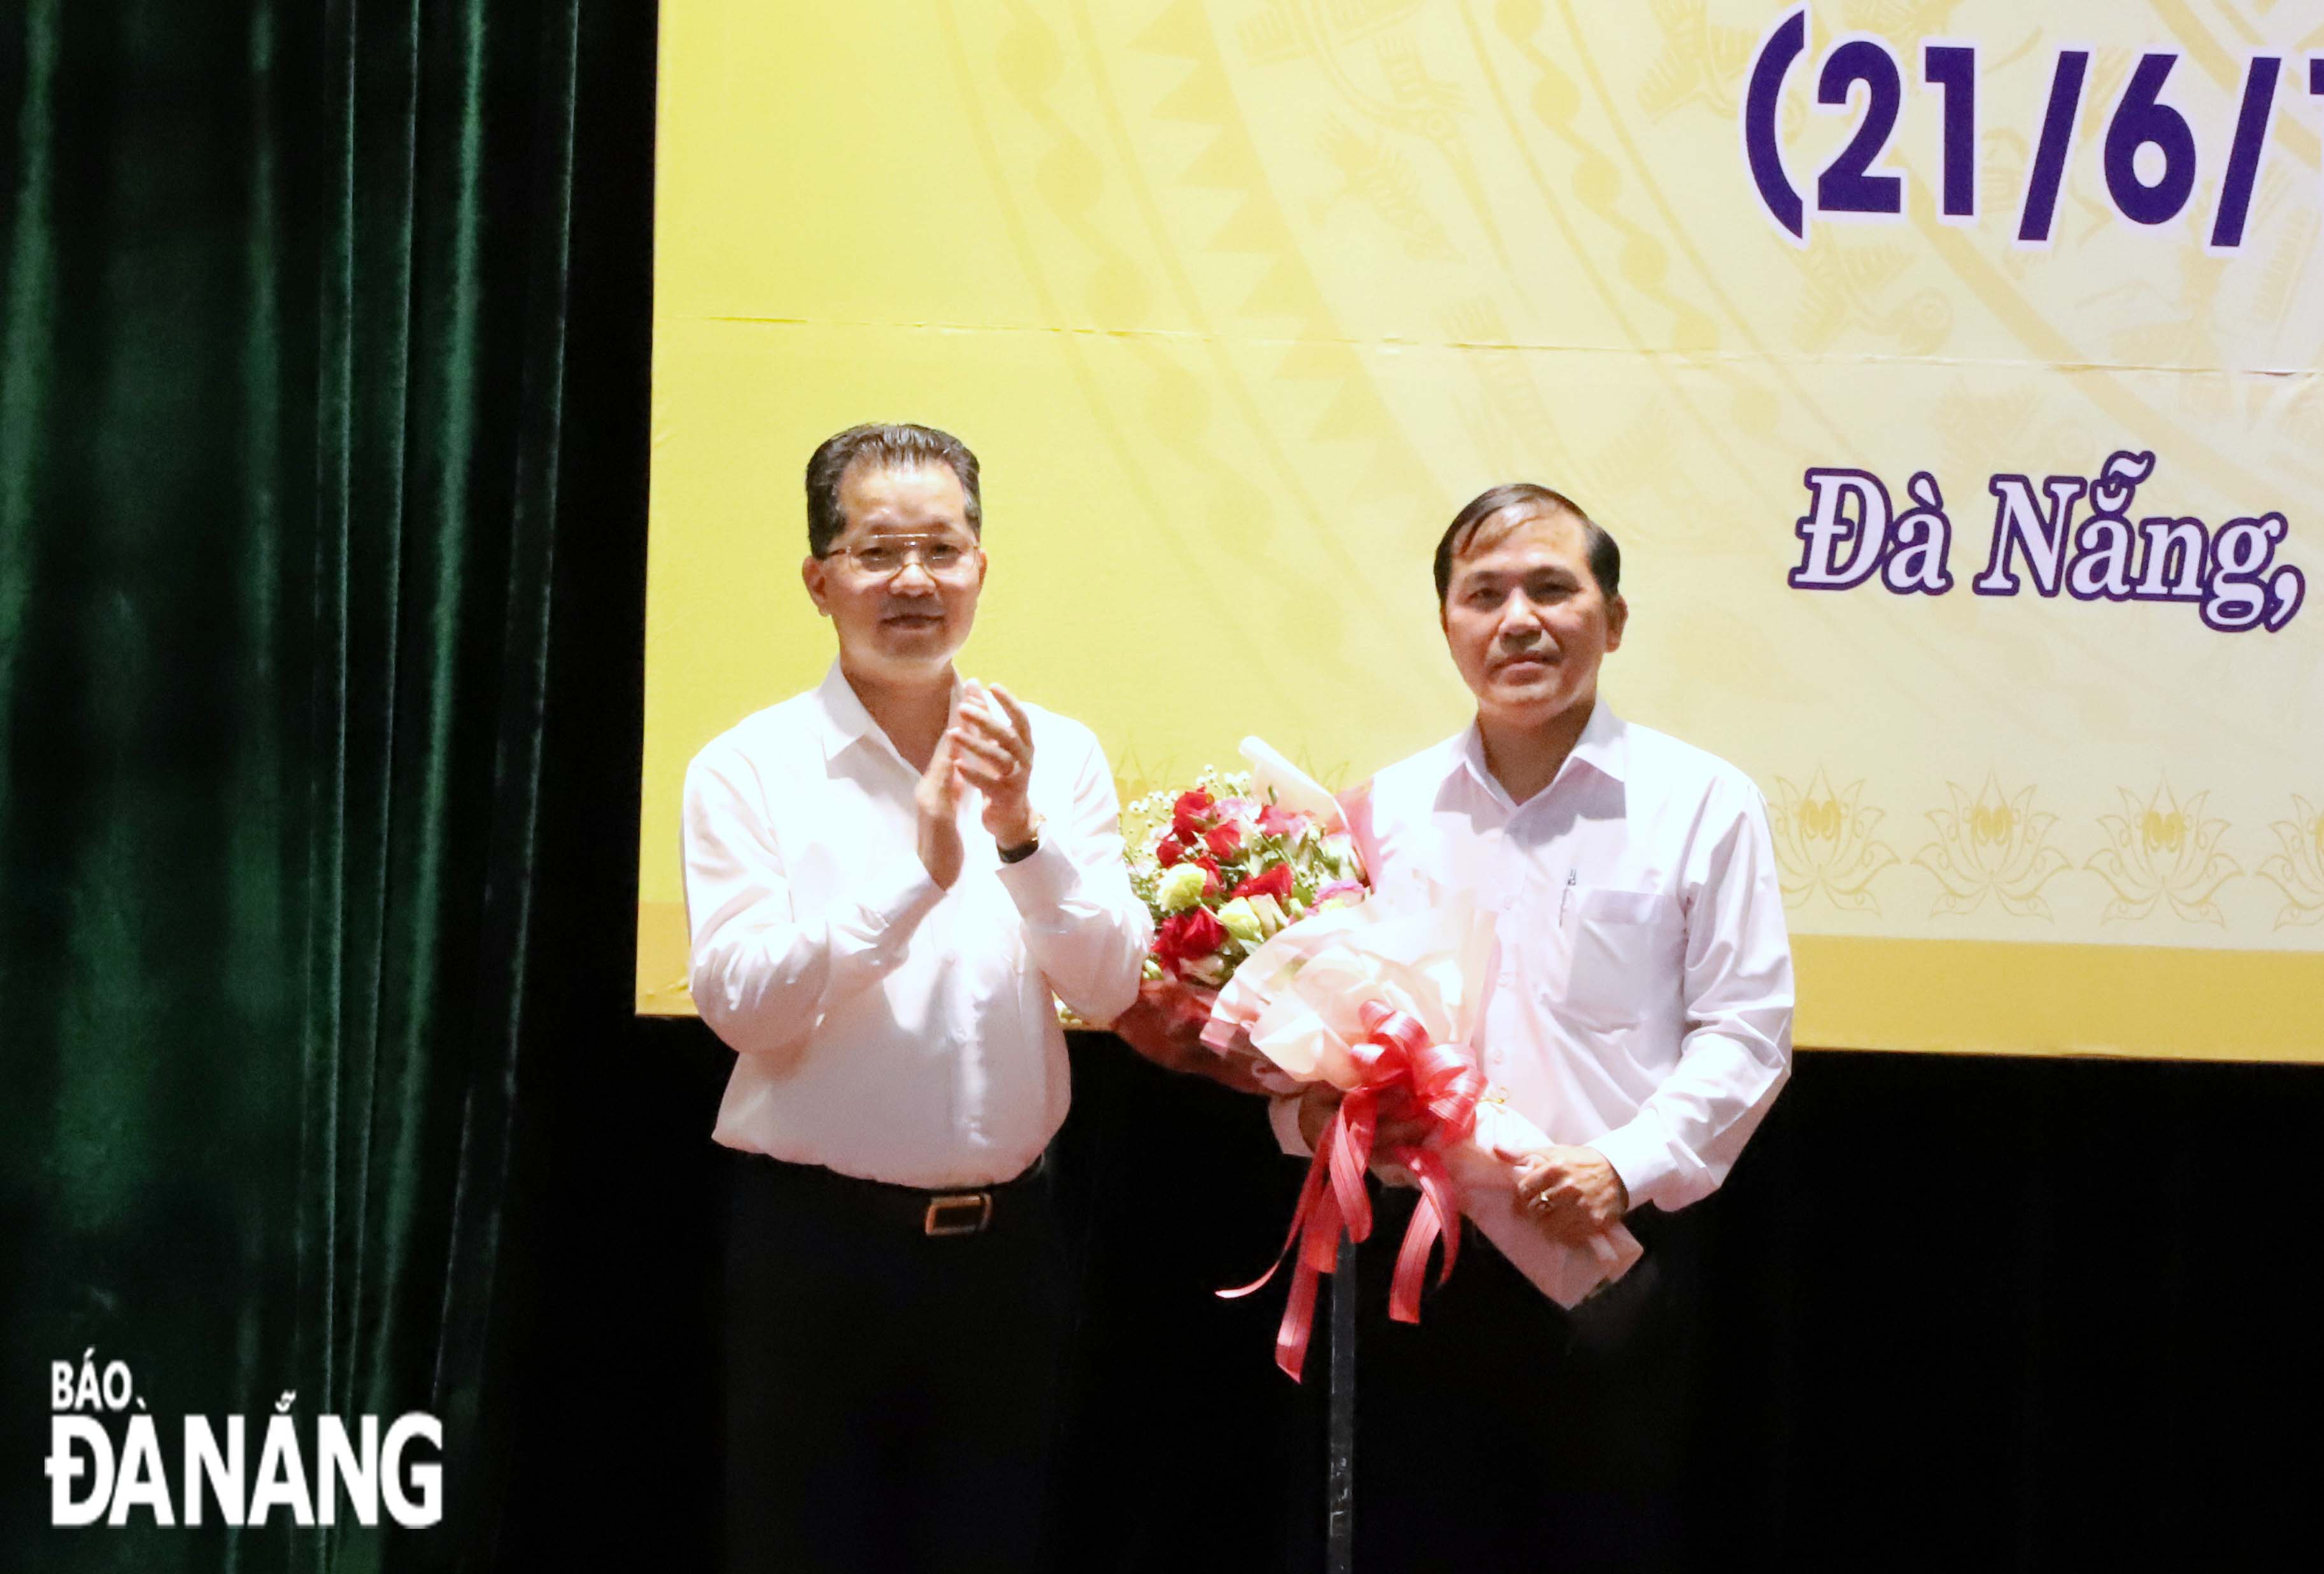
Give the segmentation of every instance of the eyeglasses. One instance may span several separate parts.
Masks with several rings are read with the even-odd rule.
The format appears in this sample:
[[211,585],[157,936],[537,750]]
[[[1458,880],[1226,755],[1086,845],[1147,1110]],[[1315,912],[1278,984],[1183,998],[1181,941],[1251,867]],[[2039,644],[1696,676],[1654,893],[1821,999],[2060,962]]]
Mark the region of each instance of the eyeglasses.
[[858,548],[834,548],[827,556],[847,559],[861,575],[875,581],[897,576],[909,564],[917,562],[930,576],[939,579],[963,578],[973,571],[976,548],[945,538],[927,540],[880,540]]

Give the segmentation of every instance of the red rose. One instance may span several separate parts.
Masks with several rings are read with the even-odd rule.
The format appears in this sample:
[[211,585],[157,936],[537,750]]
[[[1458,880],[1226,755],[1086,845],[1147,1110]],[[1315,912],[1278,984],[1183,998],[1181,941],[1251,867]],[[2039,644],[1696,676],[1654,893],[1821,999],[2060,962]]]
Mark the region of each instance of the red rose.
[[1281,901],[1290,898],[1294,885],[1293,870],[1288,863],[1278,862],[1262,873],[1245,879],[1231,893],[1232,897],[1244,897],[1266,895]]
[[1185,921],[1180,938],[1183,956],[1189,961],[1200,960],[1218,951],[1230,937],[1224,926],[1209,909],[1197,907],[1181,916]]
[[1210,910],[1197,907],[1165,919],[1157,933],[1153,953],[1170,971],[1178,971],[1188,962],[1198,961],[1215,953],[1228,937],[1225,928]]
[[1222,883],[1222,876],[1218,861],[1206,855],[1198,855],[1191,861],[1206,871],[1206,878],[1203,892],[1204,897],[1207,898],[1217,895]]
[[1305,822],[1305,816],[1277,805],[1269,804],[1262,809],[1258,819],[1258,830],[1261,835],[1284,837],[1296,834]]
[[1156,847],[1156,857],[1160,866],[1167,869],[1174,866],[1184,855],[1185,850],[1175,836],[1164,838]]
[[1175,802],[1173,811],[1173,830],[1182,842],[1190,843],[1200,837],[1204,823],[1214,805],[1214,800],[1207,791],[1196,789],[1182,794]]
[[1236,825],[1228,824],[1204,833],[1203,841],[1213,856],[1221,860],[1229,860],[1234,857],[1241,842],[1241,833]]

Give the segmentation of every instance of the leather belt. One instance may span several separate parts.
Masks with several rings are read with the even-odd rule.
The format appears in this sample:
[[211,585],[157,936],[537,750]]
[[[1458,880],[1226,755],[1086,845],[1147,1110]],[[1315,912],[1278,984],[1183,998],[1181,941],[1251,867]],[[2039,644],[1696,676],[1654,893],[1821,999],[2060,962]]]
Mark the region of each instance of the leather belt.
[[994,1201],[989,1189],[972,1192],[935,1196],[927,1201],[922,1221],[923,1234],[932,1237],[979,1234],[991,1226]]
[[891,1224],[929,1238],[971,1237],[992,1230],[1001,1214],[1014,1214],[1038,1187],[1047,1186],[1046,1154],[1018,1177],[981,1187],[918,1188],[847,1175],[823,1167],[773,1159],[762,1155],[745,1155],[751,1172],[778,1180],[786,1186],[819,1192],[878,1223]]

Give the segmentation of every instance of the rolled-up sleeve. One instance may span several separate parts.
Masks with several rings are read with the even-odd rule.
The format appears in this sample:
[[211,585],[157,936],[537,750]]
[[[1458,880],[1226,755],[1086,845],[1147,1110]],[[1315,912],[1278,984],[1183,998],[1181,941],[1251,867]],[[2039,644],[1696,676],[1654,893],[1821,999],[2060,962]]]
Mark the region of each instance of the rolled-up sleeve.
[[901,848],[875,865],[845,900],[809,922],[797,919],[779,845],[752,769],[743,759],[714,748],[690,764],[686,781],[682,836],[691,948],[690,990],[699,1014],[728,1045],[742,1054],[780,1056],[799,1051],[835,1004],[873,984],[901,961],[914,928],[943,896],[910,847]]
[[1625,1183],[1633,1206],[1651,1201],[1666,1211],[1702,1199],[1720,1184],[1790,1074],[1794,986],[1784,907],[1764,801],[1748,783],[1721,782],[1712,794],[1685,865],[1686,937],[1683,981],[1687,1014],[1676,1067],[1629,1120],[1590,1144],[1609,1161]]
[[1069,806],[1059,823],[1045,826],[1038,852],[1018,863],[1001,867],[999,877],[1021,917],[1027,947],[1050,988],[1074,1014],[1092,1023],[1110,1023],[1134,1001],[1152,934],[1150,916],[1130,884],[1123,854],[1117,796],[1109,766],[1093,736],[1078,728],[1062,732],[1058,741],[1075,752]]

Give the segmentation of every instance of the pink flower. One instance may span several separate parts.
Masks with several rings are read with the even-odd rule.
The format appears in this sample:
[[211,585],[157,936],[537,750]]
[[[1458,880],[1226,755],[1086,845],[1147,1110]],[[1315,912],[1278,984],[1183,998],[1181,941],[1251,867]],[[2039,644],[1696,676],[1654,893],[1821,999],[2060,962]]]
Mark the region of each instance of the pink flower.
[[1308,816],[1277,805],[1269,804],[1261,810],[1258,818],[1258,830],[1261,835],[1286,837],[1295,835],[1308,824]]

